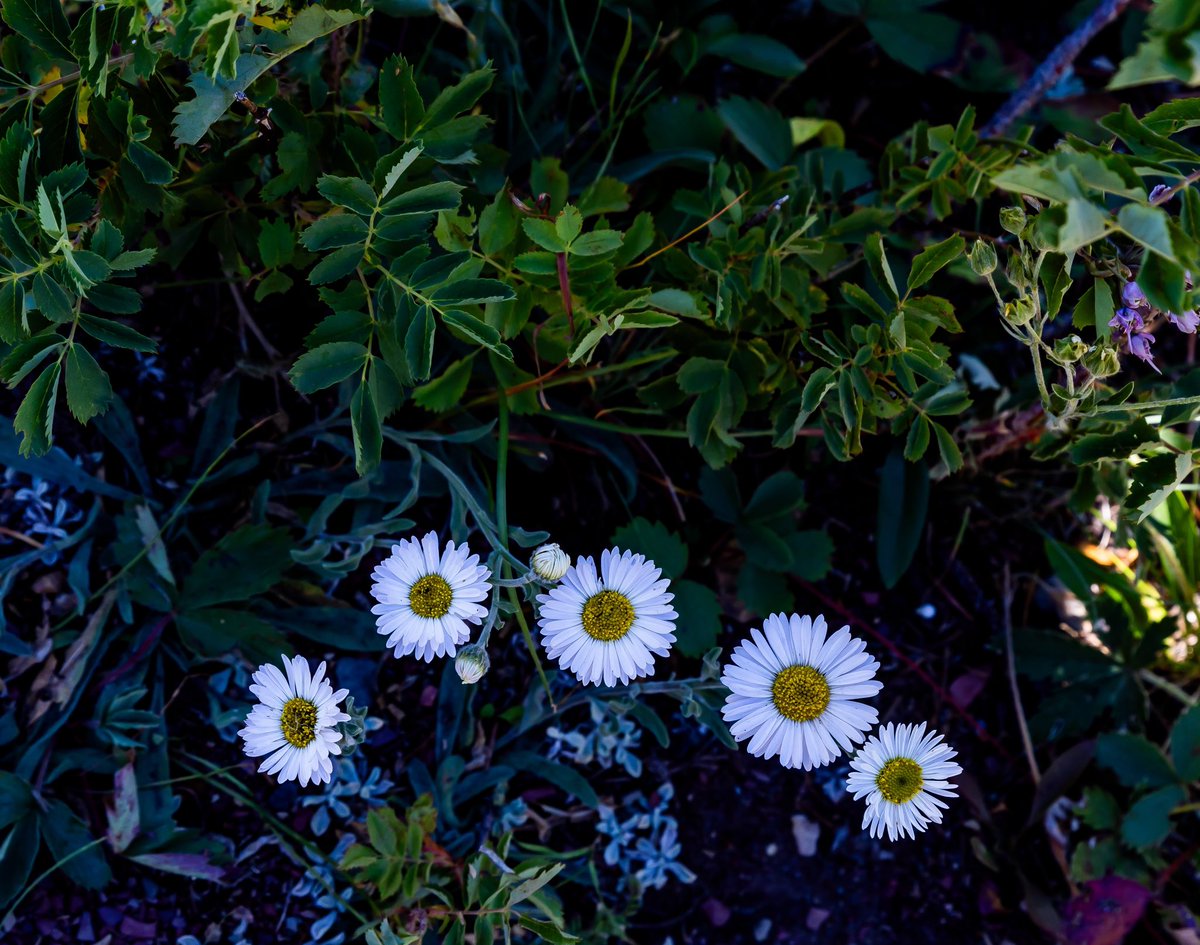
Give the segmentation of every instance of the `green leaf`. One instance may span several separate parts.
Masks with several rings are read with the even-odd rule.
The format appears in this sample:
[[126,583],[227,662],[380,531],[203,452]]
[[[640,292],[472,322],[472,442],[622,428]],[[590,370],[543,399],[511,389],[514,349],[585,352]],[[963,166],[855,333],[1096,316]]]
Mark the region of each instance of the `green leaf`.
[[313,268],[308,277],[308,281],[314,285],[321,285],[331,283],[347,276],[354,271],[362,261],[365,253],[365,244],[355,244],[336,249]]
[[425,114],[425,107],[416,83],[412,67],[403,56],[396,55],[388,59],[380,70],[379,83],[379,96],[382,120],[389,133],[398,140],[405,141],[410,140],[420,126]]
[[0,284],[0,341],[9,344],[16,344],[30,333],[25,311],[25,292],[20,282],[14,279]]
[[614,230],[596,230],[578,237],[570,246],[567,252],[582,256],[596,256],[615,251],[622,246],[622,234]]
[[536,919],[526,913],[519,913],[517,917],[519,924],[525,929],[535,933],[550,945],[573,945],[581,940],[579,938],[566,932],[552,922]]
[[261,617],[249,611],[219,607],[202,607],[177,614],[176,624],[182,640],[189,650],[202,658],[221,659],[236,651],[253,663],[278,663],[281,654],[290,655],[291,650],[283,633]]
[[277,583],[291,564],[292,543],[288,530],[264,525],[247,525],[227,534],[198,558],[184,583],[180,601],[180,609],[195,609],[221,603],[243,601],[268,590]]
[[378,202],[376,194],[368,182],[360,178],[342,177],[331,175],[324,175],[317,182],[317,188],[321,195],[336,205],[347,208],[363,216],[370,216],[375,210]]
[[1073,198],[1066,203],[1066,222],[1059,228],[1056,249],[1062,253],[1072,253],[1104,237],[1107,233],[1111,222],[1108,216],[1089,200]]
[[559,213],[554,222],[555,230],[559,240],[565,245],[569,245],[582,232],[583,220],[581,212],[575,207],[568,204]]
[[[364,243],[369,232],[367,222],[356,214],[336,213],[318,219],[301,233],[300,241],[304,247],[313,252]],[[322,281],[334,281],[329,279]]]
[[679,536],[661,523],[651,521],[643,517],[637,517],[618,529],[612,534],[612,546],[642,554],[662,570],[664,576],[673,579],[680,578],[687,566],[688,556],[687,546]]
[[435,327],[434,317],[428,305],[419,305],[407,330],[404,345],[409,370],[415,380],[424,380],[430,377],[432,367]]
[[388,216],[397,216],[411,214],[425,214],[444,211],[455,211],[461,203],[462,185],[449,181],[440,181],[416,187],[399,194],[382,204],[381,213]]
[[886,291],[893,301],[898,301],[899,293],[892,270],[888,263],[881,235],[877,233],[868,237],[864,246],[865,255],[869,266],[877,284]]
[[491,86],[494,76],[494,70],[489,65],[469,73],[457,84],[443,89],[428,107],[420,124],[421,129],[431,129],[472,108]]
[[79,343],[72,343],[66,352],[65,361],[65,386],[68,406],[73,416],[81,423],[85,423],[93,417],[106,411],[113,398],[113,392],[107,375],[88,351]]
[[368,352],[364,345],[353,342],[332,342],[322,345],[302,355],[293,366],[288,375],[299,393],[307,394],[336,384],[363,368]]
[[446,368],[439,377],[413,391],[413,401],[422,407],[435,412],[444,412],[459,404],[467,388],[472,373],[473,355],[454,362]]
[[510,752],[498,760],[499,764],[507,765],[515,769],[528,772],[558,787],[566,793],[574,796],[582,803],[594,809],[599,806],[599,798],[585,777],[573,768],[566,765],[546,760],[542,755],[536,752],[522,750]]
[[778,110],[763,102],[737,96],[722,101],[716,110],[726,126],[738,141],[769,169],[778,170],[790,160],[793,149],[791,129],[789,123]]
[[789,470],[783,470],[773,474],[759,484],[742,513],[745,520],[764,521],[775,519],[787,520],[804,507],[804,485],[799,476]]
[[469,314],[458,310],[449,310],[442,313],[442,321],[448,327],[464,334],[468,337],[498,354],[508,360],[512,360],[512,351],[503,343],[498,330]]
[[351,401],[351,418],[356,471],[361,475],[365,475],[376,468],[380,461],[382,446],[382,432],[379,414],[370,384],[364,383],[359,385]]
[[0,845],[0,906],[6,905],[24,889],[40,846],[40,818],[35,816],[26,816],[14,826]]
[[74,317],[74,306],[70,297],[60,284],[44,272],[40,272],[33,279],[33,298],[36,308],[50,321],[58,323],[70,322]]
[[1200,781],[1200,706],[1193,706],[1178,718],[1172,730],[1171,739],[1171,750],[1174,767],[1181,780],[1188,782]]
[[154,353],[157,349],[157,343],[134,329],[119,322],[97,316],[84,314],[80,316],[79,325],[87,334],[98,340],[114,346],[143,352]]
[[1121,824],[1121,838],[1135,850],[1158,846],[1172,831],[1171,811],[1186,800],[1187,794],[1182,786],[1173,785],[1161,788],[1139,799],[1126,813]]
[[295,239],[292,227],[287,220],[265,220],[260,228],[257,244],[263,264],[267,269],[273,269],[290,263],[293,259],[295,247]]
[[[0,771],[0,830],[20,820],[31,810],[33,801],[31,789],[26,781],[12,773]],[[4,858],[0,854],[0,862]]]
[[509,301],[516,297],[515,291],[506,284],[497,280],[477,279],[461,279],[442,286],[435,291],[431,297],[433,302],[439,305],[459,305]]
[[1173,262],[1177,262],[1171,239],[1168,223],[1170,217],[1160,208],[1134,203],[1127,203],[1121,209],[1117,217],[1118,224],[1127,235],[1148,249]]
[[74,883],[86,889],[101,889],[111,881],[112,877],[102,847],[97,845],[67,861],[67,857],[95,841],[86,825],[61,801],[50,801],[40,818],[42,833],[51,852],[60,863],[63,871]]
[[1138,735],[1106,733],[1097,738],[1096,759],[1099,764],[1114,771],[1119,781],[1128,787],[1158,787],[1177,783],[1176,775],[1160,750],[1146,739]]
[[554,223],[550,221],[531,217],[527,217],[522,220],[522,227],[529,238],[542,248],[554,253],[565,252],[567,247],[559,236]]
[[17,411],[13,424],[15,431],[22,436],[19,448],[22,456],[41,455],[48,451],[52,443],[53,418],[58,392],[58,384],[62,362],[56,361],[44,370],[31,386]]
[[908,279],[907,293],[911,294],[913,290],[929,281],[935,273],[962,255],[965,249],[965,241],[960,235],[955,235],[926,249],[915,258]]
[[6,0],[0,8],[0,14],[6,23],[16,31],[22,39],[35,45],[52,57],[75,61],[75,56],[70,45],[70,29],[60,0]]
[[894,588],[910,565],[918,547],[925,524],[929,493],[928,469],[922,464],[907,463],[899,451],[892,450],[881,469],[877,524],[877,563],[886,588]]
[[362,14],[348,10],[326,10],[317,3],[304,8],[296,16],[285,36],[265,29],[260,37],[271,54],[245,53],[237,57],[234,77],[213,77],[200,70],[193,71],[187,85],[196,93],[194,97],[175,106],[174,136],[177,144],[197,144],[208,130],[232,106],[238,92],[243,93],[264,73],[283,58],[310,44],[316,39],[362,18]]
[[715,645],[721,630],[721,608],[716,594],[711,588],[691,580],[672,581],[670,589],[675,595],[672,605],[680,615],[676,628],[676,648],[685,657],[698,658]]
[[130,160],[149,184],[162,186],[171,183],[175,175],[174,167],[167,161],[140,141],[131,140],[128,145],[127,154]]
[[805,62],[784,44],[768,36],[734,32],[726,34],[704,44],[703,53],[721,57],[742,66],[779,78],[789,78],[800,74],[805,68]]

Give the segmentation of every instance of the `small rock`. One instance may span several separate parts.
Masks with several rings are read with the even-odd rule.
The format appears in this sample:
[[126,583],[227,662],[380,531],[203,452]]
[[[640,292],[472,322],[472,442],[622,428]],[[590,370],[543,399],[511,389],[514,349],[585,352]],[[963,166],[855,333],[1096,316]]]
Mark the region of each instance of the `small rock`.
[[154,939],[157,935],[157,922],[143,922],[126,915],[122,920],[120,927],[122,934],[130,938],[141,939]]
[[753,935],[756,942],[764,942],[767,938],[770,932],[772,925],[771,920],[763,918],[755,927]]
[[828,910],[811,907],[806,918],[806,927],[812,931],[817,931],[832,913]]
[[729,907],[719,900],[713,898],[705,901],[701,906],[701,910],[712,926],[719,928],[725,926],[729,921],[731,917],[731,911]]
[[792,828],[798,852],[801,856],[810,857],[816,854],[818,841],[820,834],[820,825],[801,814],[792,816]]
[[772,842],[768,844],[765,849],[765,853],[769,858],[777,855],[779,848],[777,843]]

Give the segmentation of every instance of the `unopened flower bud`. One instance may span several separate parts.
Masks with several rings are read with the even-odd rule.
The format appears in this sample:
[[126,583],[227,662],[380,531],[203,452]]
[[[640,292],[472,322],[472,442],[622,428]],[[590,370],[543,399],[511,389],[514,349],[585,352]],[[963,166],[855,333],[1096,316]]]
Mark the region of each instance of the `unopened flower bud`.
[[530,566],[535,575],[540,579],[549,583],[555,583],[561,580],[570,567],[570,558],[557,543],[550,543],[538,547],[533,553],[530,560]]
[[1000,211],[1000,222],[1002,227],[1007,231],[1018,236],[1025,227],[1027,220],[1026,215],[1022,208],[1018,206],[1005,208]]
[[1014,303],[1007,303],[1004,308],[1004,318],[1015,326],[1025,325],[1034,318],[1036,311],[1032,301],[1026,297],[1022,297]]
[[1079,335],[1074,334],[1057,340],[1054,349],[1055,356],[1061,363],[1068,364],[1076,362],[1088,352],[1088,346]]
[[986,276],[990,274],[996,269],[998,264],[997,253],[993,246],[983,240],[979,239],[975,243],[969,255],[969,261],[972,269],[978,276]]
[[348,696],[342,710],[350,716],[350,720],[338,723],[337,728],[341,738],[339,742],[340,753],[342,757],[347,757],[353,754],[365,740],[367,731],[366,722],[368,711],[368,706],[356,706],[353,696]]
[[455,659],[455,669],[460,679],[464,684],[471,685],[478,683],[490,668],[490,659],[485,648],[476,643],[467,645],[459,651]]
[[1083,358],[1084,367],[1094,376],[1098,378],[1104,378],[1117,374],[1120,369],[1120,361],[1118,352],[1111,344],[1101,343],[1088,351]]

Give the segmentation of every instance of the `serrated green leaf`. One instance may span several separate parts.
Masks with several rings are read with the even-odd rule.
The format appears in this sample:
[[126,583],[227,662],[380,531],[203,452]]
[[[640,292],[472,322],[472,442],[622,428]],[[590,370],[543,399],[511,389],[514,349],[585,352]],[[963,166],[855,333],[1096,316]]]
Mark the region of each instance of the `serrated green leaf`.
[[113,392],[107,375],[87,349],[77,343],[72,343],[65,354],[65,388],[69,410],[79,422],[85,423],[93,417],[106,411],[113,398]]
[[57,399],[61,362],[56,360],[43,371],[31,386],[16,413],[13,424],[15,431],[22,437],[19,446],[21,456],[42,455],[48,451],[52,443],[52,432],[54,411]]
[[359,343],[344,341],[324,344],[302,355],[291,368],[289,376],[293,384],[299,392],[306,394],[335,385],[363,368],[368,354],[367,348]]

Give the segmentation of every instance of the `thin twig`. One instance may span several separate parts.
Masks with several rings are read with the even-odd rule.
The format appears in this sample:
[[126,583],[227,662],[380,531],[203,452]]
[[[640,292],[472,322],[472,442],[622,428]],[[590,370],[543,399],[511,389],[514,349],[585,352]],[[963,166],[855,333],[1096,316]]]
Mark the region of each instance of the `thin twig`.
[[[249,328],[259,342],[267,356],[273,360],[279,359],[280,353],[267,339],[253,318],[236,282],[230,273],[226,272],[226,280],[238,312],[241,325]],[[246,347],[243,339],[243,352]]]
[[1033,780],[1035,785],[1040,784],[1041,774],[1037,762],[1020,694],[1017,680],[1011,611],[1012,596],[1010,567],[1006,562],[1003,569],[1003,583],[1002,590],[1004,627],[1006,647],[1008,676],[1020,733]]
[[1004,135],[1014,122],[1039,103],[1095,36],[1122,13],[1133,0],[1104,0],[1093,13],[1058,45],[1028,79],[1008,100],[980,132],[982,138],[992,138]]
[[1178,193],[1197,181],[1200,181],[1200,169],[1193,172],[1176,184],[1161,193],[1149,202],[1153,206],[1159,206],[1165,203]]
[[696,233],[703,229],[720,217],[738,203],[747,195],[748,191],[743,191],[729,203],[706,220],[675,240],[626,267],[626,270],[639,267],[646,264],[652,259],[686,240]]

